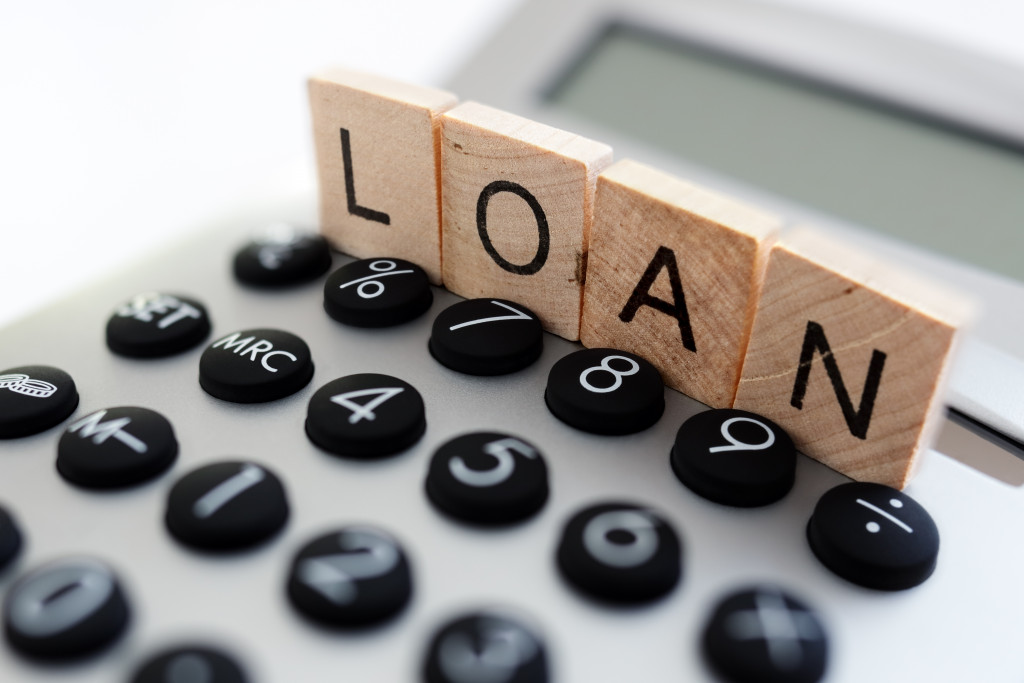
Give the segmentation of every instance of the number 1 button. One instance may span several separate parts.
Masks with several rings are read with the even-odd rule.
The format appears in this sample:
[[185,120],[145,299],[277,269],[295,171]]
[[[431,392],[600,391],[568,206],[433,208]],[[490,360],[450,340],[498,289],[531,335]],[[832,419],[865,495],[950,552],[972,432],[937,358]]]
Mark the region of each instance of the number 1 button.
[[485,298],[459,302],[442,311],[434,321],[428,348],[436,360],[448,368],[471,375],[490,376],[512,373],[524,368],[536,361],[543,349],[543,332],[539,317],[522,305],[505,300]]
[[333,454],[355,458],[373,458],[395,454],[408,448],[417,442],[426,430],[425,410],[422,397],[414,387],[401,379],[381,374],[366,373],[346,376],[332,381],[320,388],[309,401],[305,428],[309,439],[317,446]]

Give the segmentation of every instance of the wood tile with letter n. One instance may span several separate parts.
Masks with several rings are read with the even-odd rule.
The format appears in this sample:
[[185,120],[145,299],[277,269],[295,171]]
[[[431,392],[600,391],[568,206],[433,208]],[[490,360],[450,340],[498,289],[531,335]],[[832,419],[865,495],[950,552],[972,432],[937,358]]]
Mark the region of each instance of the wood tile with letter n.
[[721,409],[732,405],[768,253],[781,221],[732,199],[698,187],[631,160],[621,160],[599,175],[594,225],[591,235],[581,334],[584,346],[618,348],[643,356],[658,368],[667,385],[711,406]]
[[772,250],[734,407],[763,414],[788,430],[799,450],[852,478],[903,488],[911,477],[917,456],[926,448],[941,418],[943,386],[958,330],[971,316],[970,302],[806,229],[785,237]]
[[381,77],[342,69],[331,69],[309,79],[309,90],[319,177],[321,230],[336,249],[360,258],[391,256],[405,259],[421,266],[436,285],[441,283],[440,250],[439,117],[456,104],[457,98],[449,92],[406,84]]
[[446,288],[467,298],[494,296],[518,302],[535,311],[546,329],[570,340],[578,339],[587,249],[597,174],[611,162],[612,150],[606,145],[469,101],[447,112],[442,123],[443,273]]

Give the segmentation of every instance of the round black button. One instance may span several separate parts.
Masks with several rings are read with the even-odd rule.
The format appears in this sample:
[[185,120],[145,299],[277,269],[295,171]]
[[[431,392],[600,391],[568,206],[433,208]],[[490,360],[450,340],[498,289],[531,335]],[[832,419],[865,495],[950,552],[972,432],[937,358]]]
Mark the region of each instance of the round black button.
[[354,627],[378,623],[393,616],[403,609],[410,599],[412,588],[411,572],[403,551],[397,541],[381,531],[363,526],[350,526],[316,538],[301,549],[292,563],[287,590],[293,605],[304,615],[323,624],[342,627]]
[[210,333],[211,323],[205,307],[194,299],[157,292],[148,292],[136,296],[118,308],[108,321],[106,328],[106,342],[111,351],[123,356],[139,358],[151,358],[169,356],[189,349],[201,343]]
[[435,318],[429,343],[429,350],[436,360],[448,368],[468,374],[486,376],[506,374],[525,368],[537,360],[543,349],[543,331],[539,318],[525,306],[506,300],[485,298],[463,301],[448,307]]
[[825,493],[818,502],[807,526],[807,536],[811,549],[821,562],[837,575],[864,587],[881,590],[903,590],[920,584],[932,574],[936,565],[939,548],[938,529],[927,511],[913,499],[894,488],[875,483],[855,482],[838,486]]
[[313,376],[314,368],[309,348],[302,339],[291,333],[279,330],[262,328],[238,331],[217,340],[205,349],[200,359],[199,378],[201,387],[212,396],[235,403],[255,403],[272,401],[291,395],[306,386]]
[[214,551],[226,551],[247,548],[265,541],[281,529],[287,521],[289,509],[283,485],[273,473],[261,466],[250,462],[221,462],[201,467],[187,474],[174,484],[169,494],[165,518],[166,525],[171,534],[181,542],[195,548]]
[[696,493],[715,502],[738,507],[752,507],[770,504],[785,496],[794,484],[797,452],[789,435],[771,420],[752,413],[730,409],[715,409],[696,414],[683,423],[677,433],[670,459],[673,470],[680,481]]
[[90,558],[74,558],[57,561],[39,568],[20,579],[8,592],[4,605],[4,626],[6,635],[12,647],[28,656],[51,659],[77,657],[92,653],[111,643],[125,630],[129,616],[128,606],[115,573],[104,564]]
[[309,402],[305,427],[307,435],[314,444],[331,453],[352,458],[372,458],[395,454],[415,444],[426,430],[425,410],[422,397],[414,387],[401,379],[381,374],[366,373],[347,376],[333,380],[316,391]]
[[234,257],[233,270],[236,279],[245,284],[260,287],[280,287],[307,282],[315,279],[327,271],[332,263],[329,245],[323,237],[317,234],[298,230],[288,224],[279,224],[270,227],[239,250]]
[[677,585],[681,575],[682,545],[675,531],[661,516],[646,508],[620,503],[606,503],[589,507],[574,515],[565,526],[557,551],[557,564],[563,575],[572,585],[591,596],[608,601],[627,603],[648,602],[666,595]]
[[204,646],[186,646],[172,649],[155,656],[144,663],[131,679],[131,683],[245,683],[248,679],[239,664],[229,654]]
[[799,601],[774,587],[764,586],[732,593],[717,605],[704,631],[703,646],[707,662],[723,679],[736,683],[813,683],[821,679],[826,669],[828,650],[826,634],[817,616]]
[[155,477],[171,466],[178,454],[178,444],[170,422],[160,414],[152,410],[139,407],[115,407],[94,412],[70,424],[58,443],[57,470],[67,481],[80,486],[99,489],[130,486]]
[[41,432],[60,423],[78,407],[79,397],[74,381],[66,372],[50,366],[32,365],[13,368],[0,372],[0,438],[16,438]]
[[664,387],[660,374],[652,365],[638,355],[618,350],[597,348],[582,350],[569,354],[555,363],[549,373],[545,395],[548,408],[556,417],[569,425],[587,432],[609,435],[622,435],[640,431],[654,425],[664,412]]
[[464,521],[480,524],[500,524],[520,521],[536,513],[546,502],[548,495],[547,467],[541,454],[532,444],[507,434],[488,432],[476,432],[454,438],[438,448],[430,462],[425,486],[428,497],[439,510]]
[[23,543],[22,535],[15,519],[5,507],[0,504],[0,572],[3,572],[19,553]]
[[467,683],[471,681],[511,683],[546,683],[549,679],[547,656],[543,644],[537,635],[512,618],[490,613],[480,613],[461,617],[445,625],[432,639],[428,648],[424,669],[424,678],[427,683]]
[[331,318],[345,324],[361,327],[376,328],[397,325],[418,317],[429,309],[433,300],[433,295],[427,275],[423,269],[411,262],[395,258],[380,258],[355,261],[337,270],[328,277],[324,287],[324,308]]

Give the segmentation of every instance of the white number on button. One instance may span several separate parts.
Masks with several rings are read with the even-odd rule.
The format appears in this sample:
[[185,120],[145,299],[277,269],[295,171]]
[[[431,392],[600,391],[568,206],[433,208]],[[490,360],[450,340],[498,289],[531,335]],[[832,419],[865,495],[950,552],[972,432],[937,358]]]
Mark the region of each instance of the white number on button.
[[514,315],[497,316],[477,319],[457,324],[450,327],[450,331],[478,324],[507,320],[533,320],[528,314],[499,301],[492,300],[491,303],[507,310],[511,311]]
[[381,576],[391,571],[399,563],[399,553],[394,544],[374,533],[350,530],[338,536],[341,553],[310,558],[303,561],[298,569],[298,575],[301,580],[333,603],[343,605],[352,603],[358,596],[355,580]]
[[[721,431],[722,435],[730,445],[717,446],[709,448],[709,452],[713,453],[738,450],[747,450],[751,451],[767,449],[774,444],[775,438],[774,432],[764,423],[755,419],[744,417],[733,417],[723,422],[721,426]],[[763,442],[758,444],[749,444],[738,440],[730,433],[730,427],[737,422],[748,422],[759,426],[764,429],[767,435],[767,439]]]
[[[581,385],[586,389],[594,393],[607,393],[617,390],[622,384],[622,377],[634,375],[639,372],[640,366],[636,361],[627,357],[619,355],[609,355],[604,358],[599,365],[588,368],[581,374],[579,380]],[[591,384],[588,378],[591,373],[602,371],[611,374],[614,378],[614,382],[609,386],[604,388],[595,386]],[[620,360],[630,364],[630,369],[625,371],[612,368],[609,363],[613,360]]]
[[449,462],[449,471],[457,480],[469,486],[476,487],[490,487],[501,483],[508,479],[514,471],[515,465],[513,451],[517,452],[532,459],[537,457],[537,451],[527,444],[513,437],[509,437],[487,443],[483,448],[484,452],[492,456],[497,460],[497,464],[492,468],[487,470],[473,470],[468,467],[461,456],[455,456]]
[[[369,388],[371,389],[356,390],[332,396],[330,400],[352,412],[348,419],[350,424],[354,424],[364,419],[370,421],[375,420],[376,416],[373,411],[384,402],[403,392],[405,388]],[[377,396],[373,399],[364,404],[355,403],[352,399],[365,397],[368,396]]]
[[[656,553],[659,544],[655,521],[647,514],[638,510],[613,510],[598,515],[588,522],[583,532],[583,544],[592,557],[606,565],[618,568],[628,568],[638,566],[648,561]],[[607,535],[616,530],[621,530],[629,533],[633,539],[628,543],[621,544],[610,541]]]

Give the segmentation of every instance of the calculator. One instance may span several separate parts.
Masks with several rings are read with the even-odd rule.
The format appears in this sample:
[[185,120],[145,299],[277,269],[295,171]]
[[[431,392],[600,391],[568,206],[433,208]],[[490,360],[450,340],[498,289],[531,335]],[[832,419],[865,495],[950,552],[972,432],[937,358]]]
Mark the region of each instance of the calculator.
[[[785,453],[786,434],[760,416],[717,411],[659,385],[595,421],[569,389],[612,396],[644,378],[644,360],[613,349],[593,350],[529,327],[532,314],[515,301],[463,299],[424,282],[406,291],[416,267],[385,256],[357,261],[318,242],[313,195],[304,201],[259,203],[0,331],[0,590],[4,620],[0,681],[442,681],[494,683],[529,681],[869,680],[1018,681],[1024,671],[1020,584],[1024,467],[1013,449],[1020,440],[1015,344],[989,336],[998,326],[984,317],[954,377],[950,418],[904,492],[861,485],[802,455],[780,456],[782,474],[746,488],[692,467],[684,452],[695,442],[702,454]],[[725,16],[757,11],[746,3],[688,3],[676,14],[658,2],[633,4],[627,23],[613,3],[530,3],[451,85],[455,93],[613,142],[617,153],[642,158],[874,246],[890,259],[941,276],[996,302],[1018,302],[1019,276],[958,263],[877,234],[773,188],[593,120],[594,107],[571,103],[604,46],[627,53],[683,35],[684,50],[739,60],[713,41]],[[517,48],[514,78],[501,66],[526,32],[536,50]],[[359,304],[405,294],[383,312]],[[782,12],[793,30],[807,30],[807,16]],[[870,550],[880,538],[897,558]],[[95,454],[114,453],[106,467],[95,466]]]

